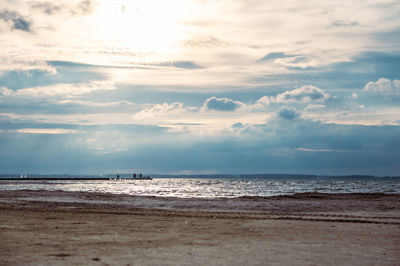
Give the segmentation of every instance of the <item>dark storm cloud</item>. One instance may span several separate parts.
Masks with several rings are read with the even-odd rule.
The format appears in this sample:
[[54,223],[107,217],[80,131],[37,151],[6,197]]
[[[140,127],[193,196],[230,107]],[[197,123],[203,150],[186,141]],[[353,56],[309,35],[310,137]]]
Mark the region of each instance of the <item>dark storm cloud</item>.
[[353,27],[359,25],[358,21],[351,21],[351,22],[340,20],[335,20],[335,21],[331,23],[330,27]]
[[106,74],[89,69],[82,71],[82,69],[76,68],[61,67],[57,67],[57,73],[54,75],[50,75],[46,72],[38,70],[22,71],[8,71],[0,72],[0,87],[5,87],[9,89],[15,90],[24,88],[40,86],[46,86],[60,83],[61,80],[63,84],[64,83],[79,83],[86,82],[94,80],[103,80],[106,78]]
[[124,65],[117,66],[113,65],[104,65],[88,64],[75,62],[65,61],[48,61],[47,63],[52,66],[58,67],[57,66],[73,68],[104,68],[127,69],[145,69],[157,67],[168,67],[186,69],[198,69],[203,68],[192,61],[169,61],[165,62],[145,63],[132,63],[129,65],[124,66]]
[[49,15],[52,15],[61,11],[63,8],[62,6],[56,5],[50,2],[32,2],[30,6],[32,9],[41,11],[42,12]]
[[281,52],[273,52],[275,53],[270,53],[266,55],[262,58],[257,61],[261,62],[266,61],[266,62],[275,60],[275,59],[291,57],[294,55],[286,55],[285,53]]
[[239,122],[232,124],[232,126],[230,127],[235,128],[243,128],[244,127],[243,123]]
[[202,67],[198,65],[191,61],[173,61],[171,62],[163,62],[158,65],[160,66],[173,67],[185,69],[197,69],[202,68]]
[[[398,29],[393,29],[395,30],[381,32],[374,34],[374,38],[375,38],[378,40],[387,44],[390,44],[396,47],[400,42],[400,28],[396,28]],[[399,15],[400,17],[400,13],[399,11]]]
[[[378,76],[380,77],[385,76],[390,79],[394,79],[399,76],[400,62],[400,55],[396,54],[391,54],[376,52],[365,52],[353,57],[350,62],[341,62],[330,65],[321,70],[325,72],[342,73],[348,73],[348,75],[366,74]],[[376,79],[378,78],[370,78],[370,80]]]
[[7,117],[0,115],[0,129],[7,132],[11,132],[17,130],[26,128],[37,129],[56,129],[60,128],[65,129],[70,129],[79,131],[82,133],[94,132],[113,131],[117,130],[123,132],[131,132],[132,135],[139,136],[146,136],[149,134],[159,134],[164,133],[167,128],[158,126],[147,125],[129,124],[98,125],[83,125],[60,123],[52,123],[30,122],[17,122],[13,121]]
[[93,1],[87,0],[86,0],[79,2],[77,5],[73,6],[69,6],[65,4],[55,4],[52,2],[31,2],[30,4],[30,8],[36,11],[38,11],[48,15],[55,15],[55,14],[64,12],[65,13],[76,16],[91,14],[92,13],[94,9],[94,5]]
[[6,10],[4,10],[0,12],[0,20],[2,20],[11,24],[11,29],[15,30],[19,30],[27,32],[31,32],[31,30],[32,22],[28,20],[18,13],[14,11]]
[[[11,132],[0,133],[0,145],[3,151],[0,155],[0,168],[5,172],[67,172],[71,173],[71,168],[76,173],[96,173],[100,170],[133,168],[132,162],[144,169],[153,169],[158,172],[187,170],[208,170],[218,173],[250,173],[275,172],[335,174],[359,174],[396,175],[399,171],[398,159],[400,155],[400,126],[362,126],[325,124],[299,119],[288,122],[279,118],[275,123],[266,124],[264,133],[252,134],[249,138],[226,136],[200,139],[192,138],[185,142],[175,134],[166,134],[162,128],[147,128],[139,126],[104,126],[73,128],[81,130],[74,134],[27,134]],[[118,140],[108,137],[117,129],[124,138],[137,139],[137,143],[126,145],[126,149],[119,152],[100,154],[88,147],[84,139],[91,139],[103,132],[107,143],[112,144]],[[153,141],[140,141],[150,137]],[[54,127],[59,129],[62,124]],[[167,140],[160,142],[160,138]]]
[[300,54],[288,54],[281,52],[274,52],[268,54],[256,61],[258,63],[276,64],[280,66],[280,67],[284,67],[290,70],[310,70],[314,69],[311,58],[308,57]]
[[297,111],[293,108],[285,106],[282,106],[278,111],[277,113],[280,118],[283,118],[287,120],[292,120],[298,117],[299,115]]

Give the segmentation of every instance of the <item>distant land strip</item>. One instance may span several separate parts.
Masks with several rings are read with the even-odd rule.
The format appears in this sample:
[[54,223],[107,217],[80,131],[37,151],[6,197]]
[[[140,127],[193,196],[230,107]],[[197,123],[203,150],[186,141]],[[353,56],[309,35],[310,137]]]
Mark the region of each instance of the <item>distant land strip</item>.
[[[263,174],[225,174],[193,175],[195,174],[187,175],[173,175],[151,174],[146,174],[143,176],[150,176],[153,178],[176,178],[221,179],[328,179],[359,180],[369,180],[376,179],[380,180],[385,179],[400,179],[400,176],[384,176],[362,175],[334,175],[290,174],[270,174],[267,173]],[[22,179],[19,174],[0,174],[0,180],[101,180],[116,179],[118,175],[122,179],[134,179],[131,174],[122,174],[114,173],[116,174],[96,175],[63,174],[28,174]]]

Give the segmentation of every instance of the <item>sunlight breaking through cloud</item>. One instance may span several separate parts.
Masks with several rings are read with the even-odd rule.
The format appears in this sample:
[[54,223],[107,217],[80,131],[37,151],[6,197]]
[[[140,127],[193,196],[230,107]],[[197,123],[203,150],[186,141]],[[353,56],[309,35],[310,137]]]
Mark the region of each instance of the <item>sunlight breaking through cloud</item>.
[[[75,0],[66,2],[30,0],[3,1],[0,8],[0,147],[0,163],[37,149],[62,150],[62,162],[71,166],[83,155],[87,160],[103,162],[109,168],[112,163],[121,162],[122,169],[134,159],[154,171],[222,172],[229,161],[233,172],[240,163],[256,173],[284,166],[291,171],[301,170],[303,165],[308,165],[310,171],[321,172],[325,169],[345,172],[353,163],[356,168],[392,174],[400,170],[392,160],[399,157],[400,74],[399,3],[393,0],[346,2],[312,0],[307,2],[281,1],[256,1],[151,0],[147,1],[99,0]],[[0,164],[0,168],[12,172],[19,164]],[[47,172],[42,163],[34,171]],[[42,160],[52,163],[54,159],[44,156]],[[304,158],[318,162],[310,166]],[[94,171],[93,165],[84,171]],[[343,162],[338,153],[348,161]]]

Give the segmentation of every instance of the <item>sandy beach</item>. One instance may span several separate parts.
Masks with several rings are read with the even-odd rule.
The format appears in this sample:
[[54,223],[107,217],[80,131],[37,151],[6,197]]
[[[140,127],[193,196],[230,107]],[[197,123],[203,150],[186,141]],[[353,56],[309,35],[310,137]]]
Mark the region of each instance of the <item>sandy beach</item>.
[[143,197],[94,193],[34,191],[0,191],[0,265],[7,265],[400,265],[400,195],[368,194],[326,194],[310,193],[266,198],[254,197],[227,199],[194,199]]

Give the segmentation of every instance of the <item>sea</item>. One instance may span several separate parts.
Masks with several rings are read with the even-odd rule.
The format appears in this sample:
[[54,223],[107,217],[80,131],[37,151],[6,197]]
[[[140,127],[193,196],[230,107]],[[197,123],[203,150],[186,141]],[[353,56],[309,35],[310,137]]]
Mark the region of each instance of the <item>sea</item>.
[[174,197],[183,198],[220,198],[251,197],[267,197],[281,195],[289,195],[299,193],[313,192],[326,193],[381,193],[400,194],[400,178],[312,178],[239,178],[154,178],[151,180],[103,179],[105,180],[26,180],[0,180],[0,191],[9,190],[34,190],[55,191],[90,192],[133,195],[137,196]]

